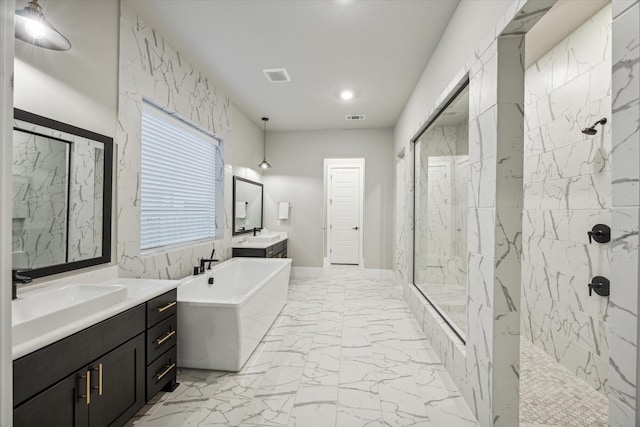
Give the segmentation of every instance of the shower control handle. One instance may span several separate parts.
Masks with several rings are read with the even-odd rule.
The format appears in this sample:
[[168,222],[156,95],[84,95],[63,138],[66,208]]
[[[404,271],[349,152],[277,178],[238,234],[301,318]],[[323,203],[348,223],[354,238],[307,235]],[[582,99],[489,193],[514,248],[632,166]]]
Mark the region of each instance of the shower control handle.
[[600,276],[595,276],[592,280],[588,285],[589,289],[589,295],[591,296],[593,290],[597,294],[601,296],[610,296],[610,282],[607,278]]
[[589,243],[591,244],[593,239],[594,240],[599,243],[609,243],[611,236],[611,232],[610,227],[604,224],[597,224],[591,229],[593,230],[588,231]]

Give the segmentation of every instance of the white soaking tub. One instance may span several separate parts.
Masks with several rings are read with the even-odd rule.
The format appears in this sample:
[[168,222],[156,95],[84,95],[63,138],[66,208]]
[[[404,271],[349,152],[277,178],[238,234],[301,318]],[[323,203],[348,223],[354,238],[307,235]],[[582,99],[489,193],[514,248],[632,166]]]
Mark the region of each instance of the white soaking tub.
[[[230,371],[239,371],[246,362],[283,308],[287,300],[291,259],[235,258],[216,265],[205,274],[186,278],[178,288],[178,366],[190,368]],[[209,278],[213,278],[215,284],[209,285]]]

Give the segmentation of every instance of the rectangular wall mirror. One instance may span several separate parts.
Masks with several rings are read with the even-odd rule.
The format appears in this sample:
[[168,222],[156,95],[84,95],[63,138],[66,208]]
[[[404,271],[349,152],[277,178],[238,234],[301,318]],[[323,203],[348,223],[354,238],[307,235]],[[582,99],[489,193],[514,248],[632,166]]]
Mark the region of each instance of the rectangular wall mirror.
[[25,276],[36,278],[109,262],[111,258],[111,212],[113,139],[93,132],[20,110],[14,109],[13,154],[12,268],[28,272]]
[[254,228],[263,229],[263,184],[239,177],[234,176],[233,181],[233,235],[237,235],[252,232]]

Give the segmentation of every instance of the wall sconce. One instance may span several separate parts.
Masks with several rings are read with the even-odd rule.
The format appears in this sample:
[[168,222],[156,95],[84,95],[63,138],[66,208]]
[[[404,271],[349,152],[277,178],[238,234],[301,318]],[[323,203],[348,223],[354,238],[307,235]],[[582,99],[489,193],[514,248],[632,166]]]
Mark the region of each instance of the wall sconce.
[[41,7],[38,3],[38,0],[31,0],[24,9],[16,11],[15,16],[15,37],[21,40],[36,46],[53,50],[65,51],[71,49],[71,42],[52,26],[45,17]]

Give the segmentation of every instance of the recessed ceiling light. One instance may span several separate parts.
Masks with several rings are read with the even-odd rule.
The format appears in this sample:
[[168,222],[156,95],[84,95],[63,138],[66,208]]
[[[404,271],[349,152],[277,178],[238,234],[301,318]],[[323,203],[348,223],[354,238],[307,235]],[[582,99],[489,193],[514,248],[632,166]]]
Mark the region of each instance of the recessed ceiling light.
[[354,93],[353,92],[349,90],[346,90],[341,92],[340,97],[344,100],[350,100],[354,97]]

